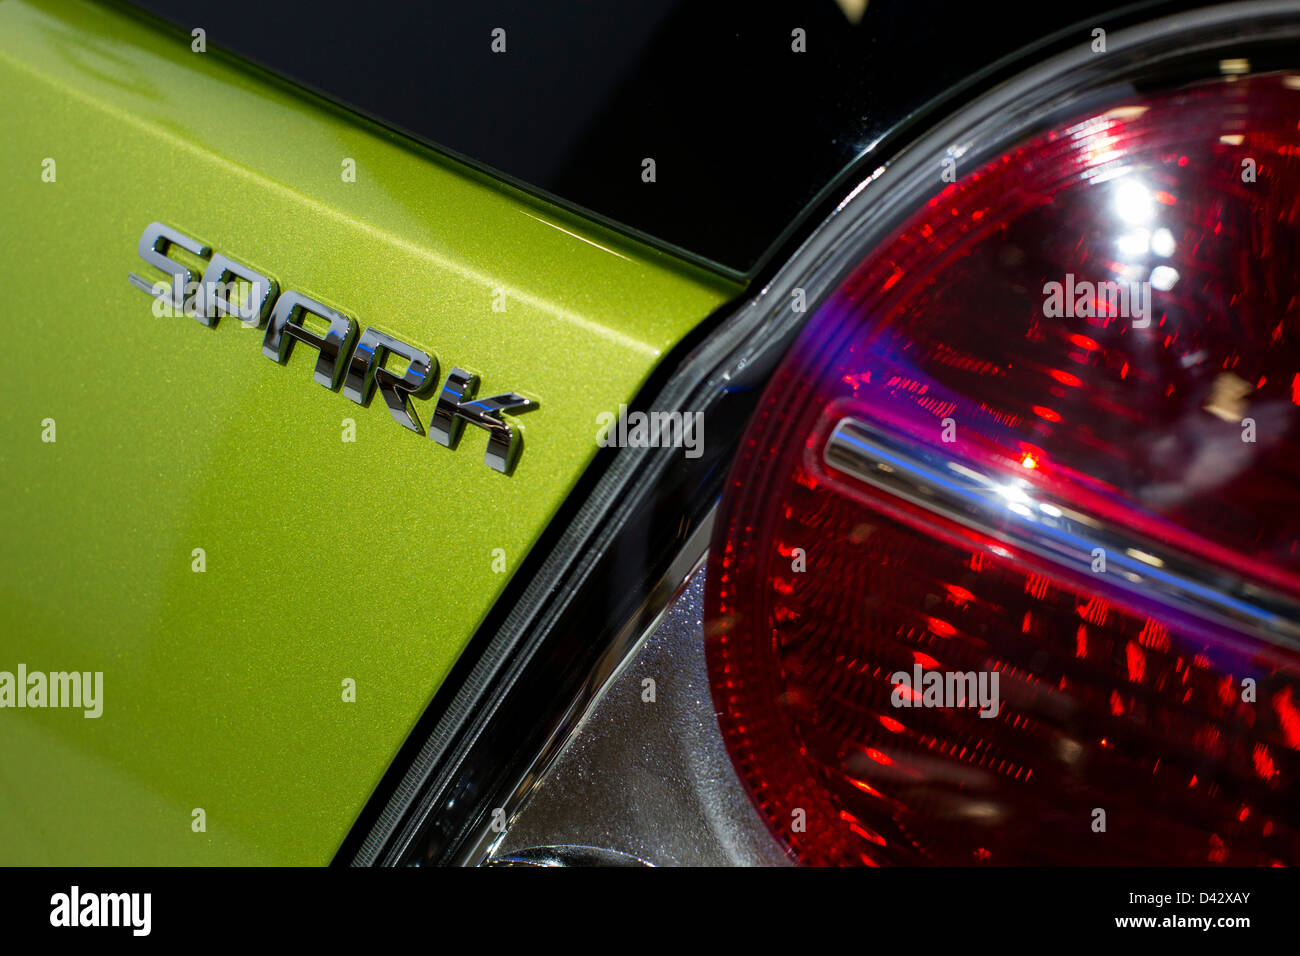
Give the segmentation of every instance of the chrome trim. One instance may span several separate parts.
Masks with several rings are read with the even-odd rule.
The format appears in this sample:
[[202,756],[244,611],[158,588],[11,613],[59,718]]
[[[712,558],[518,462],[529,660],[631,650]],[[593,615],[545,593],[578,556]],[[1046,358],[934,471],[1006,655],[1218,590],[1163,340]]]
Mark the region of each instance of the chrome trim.
[[[276,281],[220,253],[214,253],[210,259],[201,279],[195,302],[195,319],[206,326],[215,327],[221,317],[235,315],[249,328],[260,328],[265,322],[279,294],[279,287]],[[250,285],[244,302],[238,306],[230,303],[223,291],[232,278],[242,280]]]
[[[1103,575],[1106,582],[1190,614],[1264,638],[1300,648],[1300,603],[1290,596],[1250,582],[1224,568],[1211,566],[1170,546],[1084,512],[1038,488],[1013,471],[982,468],[863,421],[849,416],[838,421],[822,453],[826,466],[873,487],[1077,573]],[[1092,572],[1096,548],[1104,553],[1105,571]]]
[[[328,389],[337,390],[357,333],[358,325],[353,319],[298,292],[291,290],[284,293],[275,305],[264,339],[263,354],[282,365],[287,364],[297,340],[319,352],[314,372],[315,381]],[[307,313],[329,322],[330,327],[323,337],[302,326]]]
[[457,446],[466,421],[488,431],[489,435],[484,461],[490,467],[504,474],[512,473],[523,446],[523,432],[502,419],[500,413],[506,410],[519,414],[536,409],[537,403],[514,392],[482,398],[475,398],[479,380],[477,375],[460,368],[452,368],[440,392],[429,428],[429,436],[443,446],[453,449]]
[[[343,394],[358,405],[368,406],[377,387],[396,422],[419,434],[425,434],[410,402],[410,397],[418,397],[431,388],[438,378],[438,362],[427,353],[373,327],[368,327],[362,332],[351,358],[343,383]],[[384,366],[389,354],[407,359],[407,370],[399,376]]]
[[[205,260],[213,253],[211,247],[159,222],[152,222],[145,228],[137,245],[138,254],[145,262],[157,268],[171,277],[170,305],[177,310],[184,310],[186,290],[195,283],[194,273],[187,267],[163,255],[171,245],[175,245]],[[135,273],[128,273],[128,279],[131,284],[152,297],[165,298],[155,292],[154,284]]]
[[579,845],[551,845],[525,848],[487,862],[487,866],[515,866],[555,868],[560,867],[625,867],[648,867],[654,865],[632,855],[602,848]]
[[[169,291],[131,272],[129,282],[155,299],[155,313],[163,300],[209,327],[215,327],[222,316],[237,315],[249,329],[268,325],[262,344],[262,354],[284,366],[297,340],[319,351],[313,376],[317,383],[332,390],[340,389],[349,400],[368,408],[377,387],[395,421],[418,434],[425,433],[410,399],[423,397],[438,384],[439,362],[429,353],[371,326],[358,335],[357,321],[292,289],[281,295],[278,282],[161,223],[153,221],[143,232],[136,249],[143,260],[172,277]],[[499,472],[510,476],[523,449],[523,430],[503,420],[501,412],[517,414],[538,408],[538,402],[512,392],[476,399],[478,375],[453,367],[436,403],[431,438],[454,450],[466,421],[489,431],[485,463]],[[191,269],[163,255],[174,245],[208,260],[201,281],[195,285]],[[307,313],[330,323],[323,337],[303,326]],[[388,356],[401,356],[407,363],[402,375],[386,367]],[[192,309],[184,310],[186,291],[193,289]],[[243,304],[230,302],[237,292],[243,294]]]
[[600,693],[492,849],[487,865],[516,856],[528,847],[567,844],[593,845],[635,857],[655,866],[788,866],[794,861],[773,836],[736,773],[716,716],[708,666],[704,628],[705,562],[700,561],[655,628],[640,641]]
[[458,862],[469,865],[479,864],[491,857],[497,845],[502,841],[537,786],[576,730],[587,718],[617,675],[621,667],[646,637],[658,628],[674,598],[704,563],[716,515],[716,506],[696,527],[668,569],[646,596],[606,649],[552,727],[545,744],[517,776],[516,785],[499,807],[505,811],[505,830],[498,834],[489,827],[480,832],[477,839],[469,843]]

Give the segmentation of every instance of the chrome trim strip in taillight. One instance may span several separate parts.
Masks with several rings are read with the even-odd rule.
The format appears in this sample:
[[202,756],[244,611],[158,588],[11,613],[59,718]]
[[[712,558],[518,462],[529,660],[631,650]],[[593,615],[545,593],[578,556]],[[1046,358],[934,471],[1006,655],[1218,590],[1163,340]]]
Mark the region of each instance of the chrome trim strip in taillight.
[[[1300,646],[1300,603],[1292,596],[1246,579],[1228,569],[1207,564],[1164,543],[1086,513],[1035,486],[1022,475],[966,461],[850,416],[837,422],[822,452],[826,466],[935,514],[1076,573],[1105,575],[1107,582],[1150,601],[1293,647]],[[1098,551],[1102,552],[1104,571],[1095,572]]]

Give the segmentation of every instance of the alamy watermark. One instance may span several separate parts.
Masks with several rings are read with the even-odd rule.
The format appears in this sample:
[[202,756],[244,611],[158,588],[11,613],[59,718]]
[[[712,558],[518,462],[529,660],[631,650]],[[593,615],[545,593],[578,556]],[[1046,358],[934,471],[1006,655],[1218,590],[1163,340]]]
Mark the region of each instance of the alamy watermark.
[[1074,274],[1068,273],[1064,282],[1051,281],[1044,284],[1043,316],[1052,318],[1071,317],[1076,318],[1115,317],[1132,319],[1132,328],[1146,328],[1150,325],[1152,303],[1151,282],[1083,281],[1076,281]]
[[[246,327],[257,328],[261,326],[263,306],[271,291],[269,284],[256,280],[246,281],[237,279],[232,281],[205,280],[201,282],[178,283],[175,289],[165,281],[160,280],[153,284],[152,292],[154,299],[152,310],[155,316],[161,318],[184,316],[199,319],[213,320],[228,316],[237,319]],[[178,291],[180,295],[179,305],[177,298]]]
[[28,672],[26,665],[19,662],[16,672],[0,671],[0,708],[61,708],[82,709],[84,718],[99,718],[103,711],[103,672]]
[[704,425],[702,412],[629,411],[626,405],[620,404],[618,414],[603,411],[595,417],[599,427],[596,440],[600,447],[682,448],[687,459],[699,458],[703,453]]
[[1000,711],[999,676],[998,671],[924,671],[919,663],[914,665],[912,672],[898,671],[889,676],[893,689],[890,703],[897,708],[923,707],[952,709],[978,707],[980,718],[995,718]]
[[130,928],[134,936],[148,936],[151,931],[151,892],[100,893],[82,892],[79,886],[73,885],[68,893],[56,893],[51,896],[50,926],[66,928],[89,927],[119,927]]

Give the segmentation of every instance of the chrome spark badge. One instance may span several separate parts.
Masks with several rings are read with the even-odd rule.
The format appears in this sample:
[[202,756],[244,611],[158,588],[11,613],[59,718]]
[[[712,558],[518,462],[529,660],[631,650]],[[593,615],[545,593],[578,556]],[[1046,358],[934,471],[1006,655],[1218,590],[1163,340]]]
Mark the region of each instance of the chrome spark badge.
[[[437,384],[439,365],[434,356],[372,326],[360,331],[357,321],[292,289],[279,294],[278,282],[156,221],[145,229],[137,248],[142,259],[170,277],[152,283],[132,272],[128,281],[155,299],[155,306],[190,316],[212,328],[222,316],[236,317],[248,327],[266,328],[261,352],[282,365],[287,363],[297,342],[318,352],[314,373],[315,382],[366,407],[378,389],[395,421],[420,435],[425,433],[410,399],[427,396]],[[509,476],[522,453],[523,434],[502,418],[502,413],[518,414],[538,408],[538,403],[513,392],[477,399],[478,376],[455,366],[449,372],[436,401],[428,434],[438,444],[455,449],[467,421],[489,432],[485,464]],[[191,270],[165,255],[174,245],[208,262],[197,283]],[[405,361],[408,367],[400,376],[385,366],[390,355]],[[321,335],[303,325],[307,315],[329,325]]]

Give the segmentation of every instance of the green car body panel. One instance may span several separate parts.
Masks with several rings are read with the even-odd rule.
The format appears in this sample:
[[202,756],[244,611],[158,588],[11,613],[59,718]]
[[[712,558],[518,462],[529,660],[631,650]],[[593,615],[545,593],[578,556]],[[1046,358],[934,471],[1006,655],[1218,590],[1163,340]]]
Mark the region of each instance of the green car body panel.
[[[123,10],[89,3],[0,0],[0,207],[5,215],[0,302],[5,331],[0,457],[0,670],[103,672],[102,717],[67,709],[0,709],[0,862],[68,864],[327,864],[437,688],[596,452],[597,414],[630,400],[671,346],[741,289],[732,282],[585,220],[218,54],[193,52],[190,37]],[[511,477],[485,466],[486,432],[470,426],[455,450],[397,425],[381,399],[364,408],[312,381],[316,352],[301,346],[284,366],[262,356],[261,334],[227,318],[211,329],[189,317],[155,317],[150,298],[127,282],[128,272],[163,278],[136,255],[142,229],[156,219],[316,299],[430,352],[444,376],[455,365],[481,374],[481,395],[517,390],[539,405],[516,419],[526,446]],[[434,403],[414,402],[426,424]]]

